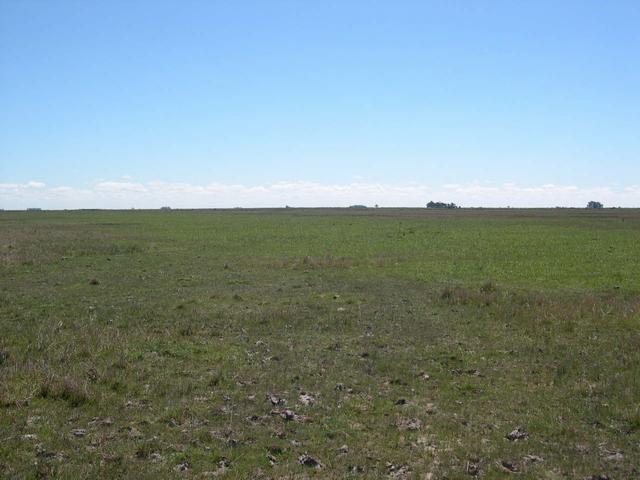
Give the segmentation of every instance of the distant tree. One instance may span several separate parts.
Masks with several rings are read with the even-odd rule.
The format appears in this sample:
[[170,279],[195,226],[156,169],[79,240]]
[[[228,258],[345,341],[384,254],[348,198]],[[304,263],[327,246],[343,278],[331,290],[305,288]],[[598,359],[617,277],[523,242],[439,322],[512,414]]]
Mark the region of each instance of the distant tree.
[[452,209],[460,208],[454,203],[452,203],[438,202],[431,201],[427,203],[426,207],[429,208]]
[[354,209],[366,209],[367,207],[366,205],[356,204],[354,205],[350,205],[349,208]]
[[589,201],[586,208],[593,209],[600,209],[604,208],[603,204],[601,202],[593,201]]

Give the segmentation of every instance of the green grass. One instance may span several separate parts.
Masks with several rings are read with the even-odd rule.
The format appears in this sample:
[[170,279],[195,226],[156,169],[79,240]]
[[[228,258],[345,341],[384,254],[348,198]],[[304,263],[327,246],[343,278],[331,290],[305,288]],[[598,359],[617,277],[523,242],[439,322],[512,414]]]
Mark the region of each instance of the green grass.
[[[502,478],[510,476],[502,462],[517,469],[519,478],[639,478],[640,447],[640,210],[553,210],[289,209],[285,210],[167,211],[0,212],[0,472],[6,478],[308,478]],[[321,469],[299,464],[304,453],[320,461]],[[505,437],[520,426],[529,436],[514,442]],[[314,396],[313,405],[303,405],[301,394]],[[286,401],[272,406],[268,394]]]

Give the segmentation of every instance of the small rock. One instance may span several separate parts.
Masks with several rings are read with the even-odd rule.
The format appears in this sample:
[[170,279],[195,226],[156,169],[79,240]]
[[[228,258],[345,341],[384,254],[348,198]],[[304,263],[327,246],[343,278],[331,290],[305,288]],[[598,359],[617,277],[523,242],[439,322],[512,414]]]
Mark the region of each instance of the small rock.
[[502,460],[504,461],[500,461],[499,466],[501,469],[510,473],[515,473],[519,472],[519,469],[516,464],[510,461],[508,461]]
[[625,458],[621,451],[612,449],[601,449],[601,454],[605,460],[610,461],[621,461]]
[[425,412],[430,415],[436,413],[437,407],[432,403],[427,403],[425,406]]
[[252,415],[252,416],[246,418],[246,421],[253,424],[257,424],[262,423],[262,422],[264,419],[264,417],[256,415]]
[[271,404],[275,406],[282,405],[286,404],[286,400],[282,398],[280,398],[273,394],[267,394],[267,399]]
[[455,369],[450,372],[454,375],[460,376],[461,375],[468,375],[473,376],[480,377],[484,376],[476,369],[469,369],[465,370],[459,369]]
[[408,478],[410,471],[409,467],[405,465],[395,465],[387,461],[386,466],[389,477],[399,479],[403,479]]
[[545,460],[541,457],[536,455],[529,454],[524,456],[524,461],[527,463],[539,463],[544,461]]
[[273,415],[278,415],[286,421],[293,421],[297,422],[302,423],[310,421],[310,418],[306,416],[297,414],[293,411],[289,409],[284,409],[282,410],[272,410],[270,413]]
[[229,468],[230,464],[229,460],[223,457],[222,459],[218,461],[218,467],[213,473],[214,476],[219,476],[224,475]]
[[524,430],[524,429],[520,426],[508,434],[506,436],[507,439],[511,441],[516,441],[526,439],[529,437],[529,433]]
[[160,463],[164,462],[164,458],[160,453],[154,452],[155,453],[151,453],[149,457],[151,462],[154,463]]
[[76,429],[71,430],[71,435],[75,437],[83,437],[85,436],[87,432],[85,429],[78,428]]
[[299,399],[300,403],[305,406],[312,406],[315,402],[315,397],[312,397],[314,396],[307,394],[304,393],[300,394]]
[[419,430],[422,426],[422,420],[415,418],[403,418],[398,420],[396,424],[399,429],[404,430]]
[[130,400],[126,401],[124,406],[128,409],[131,408],[138,408],[142,406],[142,405],[139,401],[133,400]]
[[334,388],[335,391],[343,391],[345,389],[345,385],[342,383],[337,383]]
[[301,465],[304,465],[309,467],[313,467],[318,469],[322,468],[323,465],[318,460],[311,456],[306,453],[298,457],[298,460]]
[[288,409],[284,409],[279,413],[281,417],[282,418],[287,421],[290,421],[295,419],[296,415],[294,411]]
[[93,382],[94,382],[98,379],[99,375],[97,369],[94,367],[90,367],[87,371],[86,373],[88,378]]
[[46,450],[43,445],[44,444],[37,444],[35,447],[36,452],[36,456],[40,457],[41,458],[51,458],[56,456],[55,452],[51,452]]
[[173,470],[177,472],[184,472],[190,469],[190,465],[186,460],[184,461],[183,461],[174,466]]
[[479,475],[480,471],[480,467],[477,463],[468,461],[465,466],[465,473],[466,473],[472,476],[476,476]]
[[113,419],[110,417],[101,418],[99,417],[94,417],[89,423],[88,421],[88,425],[93,427],[100,426],[109,426],[113,424]]
[[423,380],[429,380],[431,378],[429,374],[425,372],[421,372],[419,375],[419,379],[420,378]]
[[27,441],[37,440],[37,436],[34,434],[25,434],[21,436],[21,439]]
[[348,454],[349,450],[349,447],[345,444],[346,445],[342,445],[339,449],[339,454],[344,455]]

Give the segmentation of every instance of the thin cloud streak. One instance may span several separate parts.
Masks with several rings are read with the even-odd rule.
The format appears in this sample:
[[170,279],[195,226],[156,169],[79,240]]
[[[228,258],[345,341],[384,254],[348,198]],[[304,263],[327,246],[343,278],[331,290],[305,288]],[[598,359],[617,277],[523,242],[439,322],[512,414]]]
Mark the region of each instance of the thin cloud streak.
[[0,209],[23,209],[29,207],[39,207],[47,209],[108,208],[158,208],[165,205],[178,208],[282,207],[286,205],[297,207],[344,207],[352,204],[379,205],[385,207],[420,207],[430,200],[451,202],[470,207],[584,207],[590,199],[602,202],[607,206],[640,207],[640,186],[636,185],[618,188],[547,184],[538,186],[523,186],[512,183],[493,185],[483,183],[449,184],[436,187],[417,184],[391,184],[358,182],[341,184],[325,184],[301,181],[285,182],[252,186],[238,184],[212,183],[197,185],[186,183],[157,181],[141,182],[126,179],[119,181],[99,181],[87,188],[63,186],[50,186],[38,181],[22,183],[0,183]]

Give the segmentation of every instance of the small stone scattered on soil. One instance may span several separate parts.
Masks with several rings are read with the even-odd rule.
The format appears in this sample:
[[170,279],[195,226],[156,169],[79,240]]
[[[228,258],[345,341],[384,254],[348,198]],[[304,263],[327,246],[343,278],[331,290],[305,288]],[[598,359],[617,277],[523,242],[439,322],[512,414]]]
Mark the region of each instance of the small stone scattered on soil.
[[267,398],[270,403],[275,406],[282,405],[286,404],[286,400],[282,398],[280,398],[273,394],[267,394]]
[[501,461],[500,461],[499,465],[501,469],[510,473],[515,473],[519,472],[519,468],[518,467],[515,463],[510,461],[503,460]]
[[184,472],[190,469],[190,465],[187,461],[183,461],[174,466],[174,471],[179,472]]
[[525,431],[522,427],[519,426],[514,430],[508,434],[506,436],[507,439],[511,441],[516,441],[526,439],[529,437],[529,433]]
[[401,430],[419,430],[422,426],[422,420],[415,418],[401,418],[396,423],[397,427]]
[[298,460],[301,465],[303,465],[320,469],[323,465],[318,460],[311,456],[306,453],[298,457]]
[[474,462],[467,462],[465,466],[465,473],[466,473],[472,476],[476,476],[480,473],[480,468],[478,464]]
[[305,406],[312,406],[315,402],[315,397],[312,397],[314,396],[307,394],[304,393],[300,394],[299,399],[300,403]]
[[539,463],[544,461],[545,460],[541,457],[536,455],[530,454],[526,455],[525,454],[524,460],[525,462],[530,463]]

